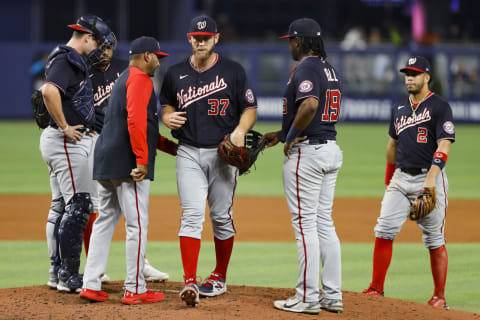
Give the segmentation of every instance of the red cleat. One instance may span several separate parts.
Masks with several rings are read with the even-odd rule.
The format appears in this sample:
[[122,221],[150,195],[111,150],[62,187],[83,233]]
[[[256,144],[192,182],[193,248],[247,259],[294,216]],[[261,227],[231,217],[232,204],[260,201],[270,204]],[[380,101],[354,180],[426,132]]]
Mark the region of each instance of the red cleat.
[[101,290],[97,291],[83,288],[79,294],[79,297],[90,301],[102,302],[108,300],[109,297],[107,293]]
[[362,293],[369,295],[382,296],[383,298],[384,294],[384,293],[379,291],[372,287],[367,288],[369,289],[365,289]]
[[124,296],[121,300],[122,303],[131,305],[136,304],[145,304],[158,302],[164,300],[165,296],[163,293],[157,292],[156,292],[149,290],[144,293],[140,294],[136,294],[127,290],[125,290],[125,292]]
[[449,308],[447,304],[445,299],[444,298],[440,298],[436,296],[433,296],[428,302],[428,304],[436,308],[442,308],[446,310],[449,310]]

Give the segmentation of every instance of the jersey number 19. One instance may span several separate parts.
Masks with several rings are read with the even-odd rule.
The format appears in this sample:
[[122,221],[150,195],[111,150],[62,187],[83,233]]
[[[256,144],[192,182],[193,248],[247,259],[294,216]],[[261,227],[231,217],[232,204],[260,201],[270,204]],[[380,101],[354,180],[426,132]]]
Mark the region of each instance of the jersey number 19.
[[322,116],[322,121],[327,122],[336,122],[338,119],[340,108],[340,104],[341,94],[339,89],[327,89],[325,95],[325,104]]

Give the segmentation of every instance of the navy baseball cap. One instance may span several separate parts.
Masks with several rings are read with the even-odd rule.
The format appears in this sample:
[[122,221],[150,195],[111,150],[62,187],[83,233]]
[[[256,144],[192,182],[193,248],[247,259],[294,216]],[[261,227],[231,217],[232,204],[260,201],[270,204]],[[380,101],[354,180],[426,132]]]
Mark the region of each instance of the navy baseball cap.
[[426,73],[430,74],[431,72],[431,67],[429,61],[425,58],[421,56],[413,56],[408,59],[406,66],[404,68],[400,69],[400,72],[405,72],[408,70],[415,71],[421,73]]
[[321,29],[319,25],[315,20],[308,18],[302,18],[294,21],[290,24],[287,34],[278,38],[281,39],[297,37],[321,37]]
[[216,22],[210,17],[206,15],[202,15],[194,18],[191,21],[189,29],[187,36],[200,35],[214,36],[218,33],[217,28]]
[[170,54],[160,51],[160,47],[159,43],[155,38],[147,36],[142,36],[132,41],[129,52],[129,55],[148,52],[156,54],[158,58],[162,58],[168,56]]

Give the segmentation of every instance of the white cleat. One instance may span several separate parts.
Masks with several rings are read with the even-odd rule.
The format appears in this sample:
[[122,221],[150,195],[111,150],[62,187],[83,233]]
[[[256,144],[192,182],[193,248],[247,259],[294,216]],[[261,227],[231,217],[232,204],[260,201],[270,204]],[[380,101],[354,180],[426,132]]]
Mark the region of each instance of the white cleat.
[[145,279],[145,281],[158,282],[164,282],[168,280],[169,278],[169,274],[167,273],[162,272],[158,270],[151,265],[149,263],[147,259],[145,259],[143,274]]
[[303,302],[294,296],[284,300],[278,300],[274,301],[274,307],[281,310],[299,313],[314,314],[319,314],[321,311],[321,307],[319,301],[311,302]]

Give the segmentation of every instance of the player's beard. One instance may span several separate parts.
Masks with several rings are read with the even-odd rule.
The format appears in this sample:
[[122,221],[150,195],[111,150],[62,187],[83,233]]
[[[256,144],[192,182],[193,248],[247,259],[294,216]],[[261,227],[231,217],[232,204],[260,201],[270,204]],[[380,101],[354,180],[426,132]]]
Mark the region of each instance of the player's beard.
[[211,47],[211,48],[205,51],[200,51],[197,49],[194,50],[194,53],[195,59],[200,60],[207,60],[212,54],[214,50],[214,46]]
[[423,87],[423,84],[422,86],[416,85],[410,86],[410,89],[408,85],[406,85],[407,92],[410,94],[415,95],[416,95],[422,91]]

